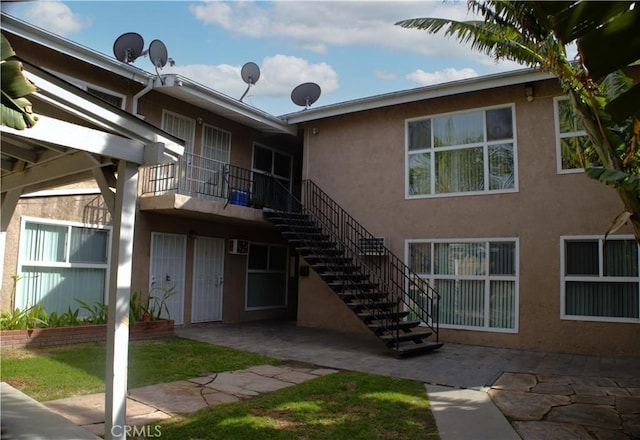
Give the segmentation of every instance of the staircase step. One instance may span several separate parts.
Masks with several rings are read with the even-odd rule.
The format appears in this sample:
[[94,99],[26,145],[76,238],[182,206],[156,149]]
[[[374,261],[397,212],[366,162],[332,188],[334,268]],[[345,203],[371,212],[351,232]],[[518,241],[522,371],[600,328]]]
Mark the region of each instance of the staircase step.
[[325,281],[330,282],[335,281],[339,281],[351,283],[352,282],[361,283],[369,279],[369,275],[357,272],[353,273],[335,272],[320,272],[319,274]]
[[308,264],[312,265],[317,272],[316,264],[318,267],[325,266],[332,266],[336,267],[347,266],[353,261],[350,257],[339,256],[335,256],[329,257],[325,255],[307,255],[304,257]]
[[375,300],[385,298],[388,294],[385,292],[374,292],[369,291],[365,292],[356,290],[347,290],[337,294],[344,302],[359,300]]
[[378,283],[372,283],[358,282],[354,281],[352,282],[348,281],[346,282],[338,281],[326,282],[335,292],[343,292],[346,290],[360,290],[364,291],[369,290],[373,290],[379,287]]
[[365,310],[389,310],[398,305],[398,302],[386,301],[380,301],[376,302],[370,301],[351,301],[345,303],[355,312],[359,312]]
[[285,238],[289,239],[289,238],[293,239],[317,242],[323,242],[329,240],[329,236],[321,232],[311,232],[289,231],[281,231],[281,233]]
[[280,232],[287,233],[293,232],[301,234],[310,234],[308,233],[318,234],[322,232],[322,229],[311,222],[309,225],[305,224],[298,224],[292,223],[288,224],[274,223],[274,225]]
[[389,348],[396,358],[400,358],[407,357],[424,353],[434,351],[438,349],[445,344],[438,342],[426,341],[419,344],[410,343],[396,347]]
[[401,330],[406,331],[412,328],[420,326],[420,321],[415,321],[404,320],[392,323],[384,325],[381,323],[368,323],[368,328],[378,335],[387,331],[393,331],[397,329]]
[[[297,248],[310,248],[316,250],[322,250],[323,255],[325,249],[337,249],[337,243],[333,241],[329,241],[327,240],[323,241],[313,240],[309,240],[302,238],[289,238],[287,241],[293,246]],[[341,249],[340,254],[344,253]]]
[[296,245],[296,251],[302,256],[306,258],[307,255],[320,256],[320,255],[324,258],[331,258],[334,256],[339,257],[344,253],[343,250],[333,247],[321,247],[315,246],[303,245],[299,247]]
[[285,211],[276,211],[268,209],[264,209],[262,214],[266,217],[270,219],[293,220],[308,220],[310,219],[309,215],[305,213]]
[[408,316],[409,312],[408,311],[398,312],[386,312],[375,314],[371,313],[371,311],[363,311],[356,314],[363,321],[368,324],[377,321],[398,321],[407,316]]
[[421,331],[402,332],[396,333],[395,332],[382,335],[378,336],[382,341],[386,342],[389,346],[398,342],[412,341],[421,342],[431,336],[433,332],[427,331]]
[[[320,274],[325,273],[333,273],[331,272],[340,273],[351,274],[357,272],[361,270],[361,266],[350,264],[341,264],[340,262],[328,261],[320,262],[310,263],[314,270]],[[346,260],[351,261],[346,257],[342,257]]]

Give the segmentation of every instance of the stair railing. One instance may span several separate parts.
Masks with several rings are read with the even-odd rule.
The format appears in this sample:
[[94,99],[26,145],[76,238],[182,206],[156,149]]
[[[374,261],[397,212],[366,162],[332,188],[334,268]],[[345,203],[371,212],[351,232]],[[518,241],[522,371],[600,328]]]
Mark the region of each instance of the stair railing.
[[[438,308],[439,295],[435,289],[414,272],[383,243],[360,224],[335,201],[309,179],[302,182],[302,202],[287,191],[278,190],[273,200],[274,209],[308,215],[322,229],[322,233],[343,252],[343,256],[350,259],[366,273],[370,276],[371,282],[379,285],[380,291],[388,294],[388,299],[396,302],[395,314],[407,310],[411,318],[419,320],[430,328],[438,342],[439,323]],[[389,332],[395,332],[397,336],[400,331],[393,318],[389,316],[387,308],[376,306],[377,302],[364,289],[352,289],[362,302],[367,304],[376,321]],[[289,219],[291,231],[300,230],[297,238],[303,245],[314,246],[313,242],[303,231],[302,225],[306,220],[302,216],[298,219]],[[353,285],[353,279],[343,274],[336,277],[345,286]],[[327,263],[339,268],[342,261],[338,255],[332,258],[328,257]]]

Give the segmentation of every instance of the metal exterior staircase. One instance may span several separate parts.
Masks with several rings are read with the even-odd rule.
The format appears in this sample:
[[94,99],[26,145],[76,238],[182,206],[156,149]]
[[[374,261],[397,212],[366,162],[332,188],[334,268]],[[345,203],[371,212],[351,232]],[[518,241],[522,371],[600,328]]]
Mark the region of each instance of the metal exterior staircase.
[[385,345],[398,358],[433,351],[444,345],[438,339],[438,293],[415,274],[378,239],[366,230],[312,181],[307,180],[302,183],[302,202],[285,190],[276,191],[268,197],[269,202],[263,213],[281,233],[284,238],[353,312]]

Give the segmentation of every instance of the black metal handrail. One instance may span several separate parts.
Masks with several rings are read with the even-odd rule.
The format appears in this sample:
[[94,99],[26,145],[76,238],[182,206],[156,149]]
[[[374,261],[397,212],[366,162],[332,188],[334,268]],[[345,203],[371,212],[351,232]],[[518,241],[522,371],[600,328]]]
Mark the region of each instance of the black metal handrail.
[[[309,228],[319,227],[318,238],[335,245],[341,251],[333,256],[324,256],[324,265],[336,268],[336,283],[347,289],[351,286],[359,286],[350,274],[338,271],[347,261],[352,261],[356,267],[363,268],[362,273],[368,274],[372,290],[368,290],[367,281],[358,288],[350,290],[367,308],[379,326],[386,329],[388,333],[401,331],[396,324],[398,313],[408,311],[411,317],[419,320],[430,328],[438,342],[439,323],[438,308],[439,294],[423,279],[415,273],[398,257],[392,253],[380,239],[369,232],[329,196],[309,179],[302,182],[301,201],[281,188],[278,194],[278,200],[274,199],[272,205],[273,209],[302,214],[288,219],[290,230],[299,232],[295,237],[299,246],[308,247],[318,246],[320,242],[313,239],[308,233]],[[370,293],[379,293],[387,300],[396,304],[395,309],[391,309]],[[283,203],[284,195],[288,199]]]
[[269,205],[269,200],[273,198],[274,191],[280,191],[280,185],[276,185],[277,178],[269,174],[265,174],[219,161],[188,153],[176,161],[144,168],[142,175],[142,194],[148,194],[159,195],[169,193],[173,193],[206,199],[216,199],[225,201],[225,207],[228,203],[244,206],[262,207]]

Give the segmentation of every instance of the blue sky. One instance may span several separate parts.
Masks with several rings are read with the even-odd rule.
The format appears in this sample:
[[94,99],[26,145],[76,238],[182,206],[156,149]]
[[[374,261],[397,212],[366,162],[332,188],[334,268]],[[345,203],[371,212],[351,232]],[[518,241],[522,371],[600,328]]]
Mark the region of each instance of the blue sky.
[[[514,63],[499,63],[460,44],[455,40],[413,29],[403,29],[393,24],[398,20],[416,17],[437,17],[470,20],[465,1],[322,1],[259,1],[65,1],[3,2],[2,8],[9,14],[109,56],[113,56],[113,42],[124,32],[137,32],[144,38],[145,50],[153,39],[163,40],[176,66],[165,66],[160,73],[178,73],[239,100],[247,87],[239,74],[244,63],[253,62],[260,66],[261,76],[245,97],[244,102],[274,115],[286,114],[300,110],[290,99],[291,90],[302,82],[317,82],[323,91],[314,107],[423,86],[521,68]],[[140,57],[133,65],[151,72],[155,70],[147,57]]]

